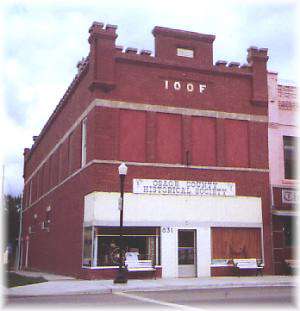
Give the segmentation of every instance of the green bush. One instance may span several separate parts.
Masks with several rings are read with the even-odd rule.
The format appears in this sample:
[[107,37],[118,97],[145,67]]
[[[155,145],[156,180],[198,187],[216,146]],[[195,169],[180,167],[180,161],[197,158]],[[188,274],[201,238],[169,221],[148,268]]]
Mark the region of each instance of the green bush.
[[20,275],[16,273],[10,272],[9,271],[6,275],[6,285],[7,287],[11,287],[22,286],[32,284],[44,282],[47,282],[47,280],[42,277],[28,277]]

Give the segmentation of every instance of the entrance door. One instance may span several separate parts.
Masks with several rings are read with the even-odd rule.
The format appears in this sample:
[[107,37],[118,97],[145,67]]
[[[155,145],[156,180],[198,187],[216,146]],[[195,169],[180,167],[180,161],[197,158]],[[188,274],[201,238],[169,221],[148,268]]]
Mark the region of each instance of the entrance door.
[[179,269],[178,273],[179,277],[197,277],[196,256],[196,230],[178,230],[178,269]]

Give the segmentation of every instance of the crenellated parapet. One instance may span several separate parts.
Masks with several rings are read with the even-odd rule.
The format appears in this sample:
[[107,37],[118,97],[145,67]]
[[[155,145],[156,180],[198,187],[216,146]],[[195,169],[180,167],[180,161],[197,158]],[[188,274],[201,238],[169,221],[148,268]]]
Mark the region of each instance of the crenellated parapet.
[[99,88],[106,92],[112,90],[115,86],[115,56],[116,48],[115,41],[117,37],[116,30],[117,26],[109,24],[106,25],[104,29],[104,23],[94,22],[89,30],[90,35],[88,41],[90,44],[90,59],[91,73],[90,71],[91,78],[90,89],[92,92],[95,88]]
[[[108,93],[116,89],[116,78],[115,76],[118,71],[118,62],[130,62],[134,64],[143,63],[147,66],[151,65],[157,68],[174,69],[185,72],[181,74],[186,85],[190,81],[185,77],[191,72],[199,74],[209,75],[212,80],[212,76],[225,75],[233,76],[232,75],[245,77],[251,81],[251,104],[256,106],[267,107],[267,71],[268,49],[252,46],[247,49],[247,63],[243,64],[233,61],[228,62],[223,60],[218,60],[213,65],[213,43],[216,37],[212,35],[155,26],[152,32],[154,37],[155,47],[154,52],[144,49],[140,49],[133,47],[125,47],[120,45],[116,45],[117,33],[117,26],[94,21],[89,30],[89,36],[88,40],[90,47],[89,55],[81,59],[77,64],[77,73],[40,134],[35,140],[29,154],[35,149],[44,133],[55,117],[72,95],[83,78],[87,77],[90,92],[98,91]],[[171,82],[177,86],[179,77],[175,77]],[[162,81],[161,85],[165,86],[166,81]],[[199,81],[200,84],[205,82]]]
[[251,67],[248,63],[242,64],[238,63],[240,62],[234,62],[236,61],[228,62],[223,60],[219,60],[215,63],[214,68],[214,70],[221,73],[223,72],[226,73],[239,73],[243,74],[244,73],[251,73]]
[[247,49],[248,54],[247,57],[247,62],[251,65],[253,78],[252,81],[252,104],[262,106],[268,106],[268,100],[267,93],[268,95],[267,82],[267,74],[268,48],[259,48],[252,46]]

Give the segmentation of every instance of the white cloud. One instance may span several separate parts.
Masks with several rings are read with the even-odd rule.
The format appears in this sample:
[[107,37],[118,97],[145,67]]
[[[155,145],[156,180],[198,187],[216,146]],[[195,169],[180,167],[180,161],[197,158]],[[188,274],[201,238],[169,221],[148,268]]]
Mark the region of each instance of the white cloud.
[[[221,60],[246,62],[246,48],[257,41],[261,44],[269,44],[270,54],[275,56],[269,61],[269,68],[283,73],[283,78],[293,79],[292,63],[286,51],[275,42],[283,32],[287,44],[293,44],[290,35],[291,26],[280,23],[283,13],[279,10],[260,19],[256,17],[255,5],[265,10],[272,5],[281,4],[276,1],[242,1],[204,1],[149,1],[133,0],[124,2],[123,0],[109,1],[24,1],[2,1],[2,24],[0,28],[4,36],[4,43],[0,40],[2,55],[1,68],[4,68],[3,83],[0,93],[3,99],[4,87],[8,93],[0,111],[0,120],[2,136],[1,143],[3,156],[7,165],[7,179],[11,185],[7,191],[20,191],[22,183],[22,170],[23,148],[32,146],[32,135],[38,135],[75,75],[77,61],[88,54],[88,28],[94,20],[119,25],[117,44],[153,50],[154,43],[151,30],[157,25],[217,35],[214,46],[215,60]],[[285,10],[284,20],[293,14]],[[294,2],[290,1],[282,4]]]

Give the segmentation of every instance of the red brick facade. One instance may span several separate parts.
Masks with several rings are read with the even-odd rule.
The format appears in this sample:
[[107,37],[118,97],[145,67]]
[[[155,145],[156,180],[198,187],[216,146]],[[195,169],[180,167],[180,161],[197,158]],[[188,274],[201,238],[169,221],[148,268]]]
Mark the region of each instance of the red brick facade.
[[[32,147],[24,150],[24,181],[23,266],[26,259],[28,268],[88,278],[95,278],[94,272],[82,270],[82,239],[84,196],[94,191],[119,192],[119,177],[116,172],[120,161],[126,161],[130,168],[126,179],[125,192],[132,192],[132,178],[144,178],[235,182],[238,196],[253,196],[262,198],[263,228],[263,242],[265,261],[265,273],[272,273],[269,180],[268,170],[267,117],[268,113],[266,63],[268,58],[266,49],[248,48],[248,65],[240,66],[235,63],[218,62],[213,65],[213,46],[214,36],[158,27],[154,27],[155,47],[155,57],[145,51],[137,52],[129,47],[125,52],[115,46],[116,26],[94,23],[90,29],[90,53],[85,62],[81,64],[77,75]],[[82,120],[87,117],[87,148],[86,165],[81,165]],[[192,59],[176,55],[176,48],[192,48],[194,55]],[[46,209],[51,206],[51,221],[49,229],[41,229],[41,224],[46,218]],[[96,272],[101,277],[111,277],[108,271],[108,276]],[[33,227],[34,233],[29,233],[29,226]],[[202,93],[201,85],[206,85]]]

